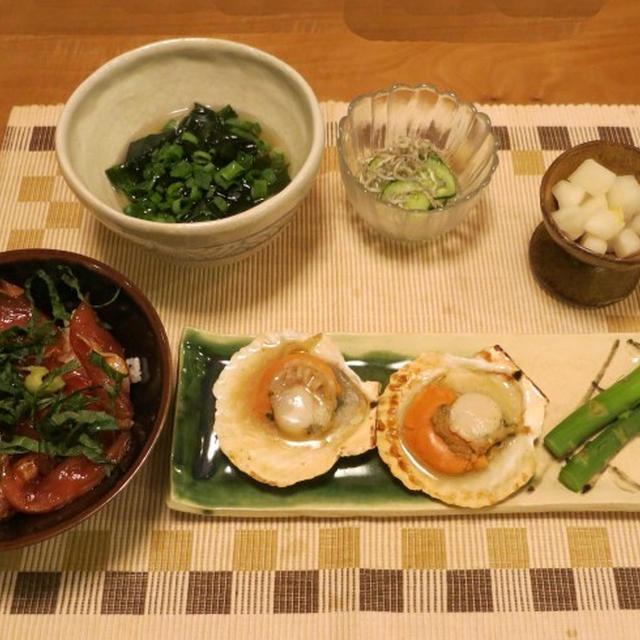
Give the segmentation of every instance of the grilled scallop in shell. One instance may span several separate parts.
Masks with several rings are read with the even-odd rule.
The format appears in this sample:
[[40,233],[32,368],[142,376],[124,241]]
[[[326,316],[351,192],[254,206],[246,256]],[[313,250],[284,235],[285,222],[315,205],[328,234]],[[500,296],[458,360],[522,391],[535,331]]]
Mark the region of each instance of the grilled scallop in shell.
[[451,505],[473,508],[479,508],[502,501],[529,481],[536,471],[535,444],[542,431],[547,399],[535,385],[515,364],[498,345],[469,358],[434,352],[425,353],[394,373],[378,402],[377,445],[381,457],[395,476],[409,489],[418,490]]
[[379,384],[362,381],[347,365],[337,346],[324,334],[283,333],[260,336],[234,354],[214,384],[213,391],[216,398],[215,430],[221,449],[237,468],[264,484],[284,487],[323,474],[333,466],[339,457],[361,454],[375,446],[375,404]]

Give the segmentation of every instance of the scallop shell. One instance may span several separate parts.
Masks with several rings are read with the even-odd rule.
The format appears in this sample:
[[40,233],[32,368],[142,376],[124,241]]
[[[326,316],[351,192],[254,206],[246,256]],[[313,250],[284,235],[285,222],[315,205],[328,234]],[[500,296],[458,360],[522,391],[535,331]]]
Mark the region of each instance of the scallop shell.
[[[527,483],[536,471],[535,445],[542,431],[547,402],[544,395],[498,345],[481,352],[471,359],[429,351],[404,366],[392,375],[385,390],[379,398],[377,432],[377,446],[380,455],[391,471],[407,488],[421,491],[448,504],[471,508],[479,508],[500,502]],[[521,414],[522,428],[495,450],[486,469],[471,471],[455,476],[435,472],[417,461],[403,442],[402,427],[405,413],[418,392],[431,381],[457,368],[467,368],[479,372],[504,376],[504,384],[519,391],[513,395],[522,399]]]
[[[214,384],[213,391],[216,398],[216,409],[214,427],[221,449],[236,467],[260,482],[279,487],[284,487],[326,473],[340,457],[358,455],[375,447],[375,407],[379,386],[377,382],[364,382],[347,366],[339,349],[328,337],[321,334],[311,335],[290,332],[260,336],[234,354]],[[331,367],[339,380],[343,394],[350,393],[348,402],[341,396],[340,408],[326,433],[309,439],[297,440],[286,437],[269,419],[257,417],[251,410],[252,390],[256,389],[263,371],[270,362],[290,352],[304,350],[321,359]]]

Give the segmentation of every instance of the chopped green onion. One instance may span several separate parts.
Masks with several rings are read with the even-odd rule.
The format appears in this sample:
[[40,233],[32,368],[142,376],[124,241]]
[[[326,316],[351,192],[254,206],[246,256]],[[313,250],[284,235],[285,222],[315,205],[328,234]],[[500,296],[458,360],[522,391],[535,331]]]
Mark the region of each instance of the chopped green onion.
[[245,170],[250,169],[254,162],[254,158],[252,154],[246,152],[240,151],[236,158],[237,161]]
[[251,195],[254,200],[261,200],[266,198],[268,192],[268,188],[266,180],[255,180],[251,186]]
[[181,134],[180,139],[183,142],[188,142],[194,145],[198,145],[199,141],[197,137],[189,131],[186,131]]
[[213,201],[214,205],[223,213],[227,211],[228,207],[228,203],[220,196],[214,196]]
[[164,144],[157,152],[156,156],[158,161],[163,162],[167,161],[172,162],[182,159],[184,152],[183,147],[177,144]]
[[186,200],[182,198],[178,198],[172,202],[172,207],[171,207],[174,214],[179,215],[183,210],[182,205],[185,201]]
[[197,150],[193,152],[192,157],[193,162],[199,165],[206,165],[211,162],[211,154],[205,151]]
[[256,135],[260,134],[261,130],[260,124],[254,121],[251,121],[239,118],[230,118],[226,120],[226,123],[233,128],[249,131]]
[[179,193],[181,189],[185,186],[183,182],[177,181],[170,184],[167,189],[166,192],[167,197],[171,198]]
[[219,171],[214,174],[214,182],[220,187],[225,190],[230,189],[228,188],[232,185],[231,181],[227,180],[221,175],[221,171]]
[[210,185],[213,178],[213,175],[211,171],[207,171],[202,168],[195,168],[193,175],[193,180],[195,184],[203,189],[208,189]]
[[239,161],[233,160],[220,170],[219,175],[226,181],[230,182],[244,173],[246,169]]
[[171,177],[183,178],[191,175],[192,171],[192,167],[190,163],[183,160],[173,166],[170,172]]
[[271,146],[260,137],[261,127],[259,123],[239,117],[230,105],[216,111],[197,103],[190,113],[179,122],[169,121],[160,133],[148,135],[130,144],[124,163],[107,169],[106,173],[113,186],[130,200],[124,207],[125,213],[142,219],[180,222],[210,220],[228,216],[244,210],[280,191],[291,181],[283,153],[271,151]]

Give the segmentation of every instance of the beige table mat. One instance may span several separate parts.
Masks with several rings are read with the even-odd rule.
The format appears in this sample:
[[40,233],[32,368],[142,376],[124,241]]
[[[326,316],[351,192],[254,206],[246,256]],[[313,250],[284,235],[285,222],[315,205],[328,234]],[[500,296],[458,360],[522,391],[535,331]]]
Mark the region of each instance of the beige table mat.
[[[634,514],[494,515],[391,519],[209,519],[171,512],[164,505],[168,482],[170,424],[148,464],[117,500],[78,528],[43,544],[0,555],[0,637],[149,637],[281,638],[406,637],[523,637],[568,638],[635,637],[640,619],[640,517]],[[344,103],[323,103],[327,147],[316,185],[291,222],[268,247],[242,262],[216,267],[174,265],[119,238],[97,224],[67,188],[57,168],[53,147],[55,125],[62,106],[15,107],[0,147],[0,249],[46,247],[78,251],[103,260],[129,276],[145,291],[162,316],[175,353],[182,328],[189,325],[222,333],[252,333],[286,328],[351,332],[595,333],[639,330],[638,291],[622,302],[600,310],[578,310],[553,300],[538,288],[528,268],[528,239],[541,218],[537,205],[540,176],[557,153],[571,145],[597,137],[640,144],[640,109],[635,106],[486,106],[501,142],[500,167],[474,214],[463,226],[431,244],[410,248],[380,238],[362,227],[345,200],[337,166],[335,138]]]

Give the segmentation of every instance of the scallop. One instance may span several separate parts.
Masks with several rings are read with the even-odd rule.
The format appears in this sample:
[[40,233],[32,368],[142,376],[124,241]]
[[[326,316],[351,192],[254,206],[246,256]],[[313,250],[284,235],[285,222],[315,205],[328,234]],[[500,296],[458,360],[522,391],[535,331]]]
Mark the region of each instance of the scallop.
[[421,491],[448,504],[471,508],[480,508],[502,501],[527,483],[536,471],[536,443],[542,432],[547,400],[544,395],[499,346],[493,346],[470,358],[435,352],[429,352],[406,364],[392,375],[386,388],[379,398],[377,422],[377,446],[380,455],[391,471],[407,488]]
[[216,398],[216,408],[214,428],[221,449],[236,467],[260,482],[279,487],[284,487],[328,472],[341,456],[358,455],[375,447],[375,408],[379,383],[362,381],[347,365],[339,349],[330,338],[322,334],[309,335],[290,332],[260,336],[234,354],[214,384],[213,391]]

